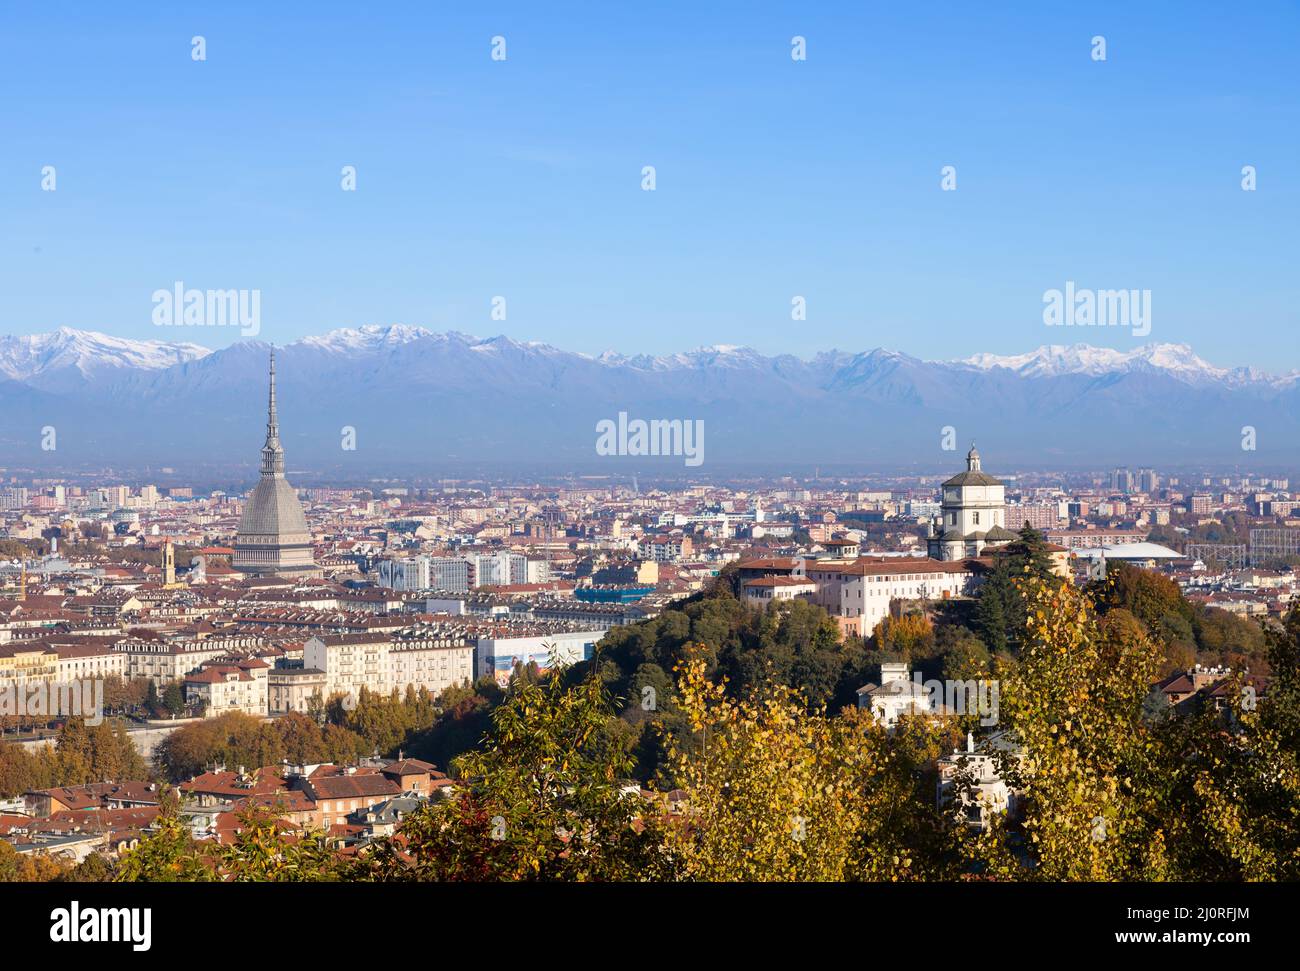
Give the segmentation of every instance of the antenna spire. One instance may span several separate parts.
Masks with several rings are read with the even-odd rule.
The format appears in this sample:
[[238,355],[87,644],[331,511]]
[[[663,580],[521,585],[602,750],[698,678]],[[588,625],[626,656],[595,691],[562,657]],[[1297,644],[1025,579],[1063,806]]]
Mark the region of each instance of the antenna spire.
[[278,435],[278,420],[275,384],[275,367],[274,348],[270,353],[268,410],[266,442],[262,450],[263,457],[261,471],[263,476],[284,474],[283,450]]
[[275,365],[274,348],[270,352],[269,380],[268,427],[268,437],[278,437],[278,420],[276,402],[275,379]]

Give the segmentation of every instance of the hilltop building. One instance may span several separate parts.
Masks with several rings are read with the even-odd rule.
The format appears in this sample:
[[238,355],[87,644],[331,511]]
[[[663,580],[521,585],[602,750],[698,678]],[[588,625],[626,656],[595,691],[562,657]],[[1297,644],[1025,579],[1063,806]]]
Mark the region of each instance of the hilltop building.
[[943,482],[940,516],[931,522],[927,538],[928,556],[935,560],[952,561],[981,556],[985,548],[1017,540],[1017,535],[1005,527],[1005,485],[981,470],[979,454],[973,445],[967,456],[967,470]]

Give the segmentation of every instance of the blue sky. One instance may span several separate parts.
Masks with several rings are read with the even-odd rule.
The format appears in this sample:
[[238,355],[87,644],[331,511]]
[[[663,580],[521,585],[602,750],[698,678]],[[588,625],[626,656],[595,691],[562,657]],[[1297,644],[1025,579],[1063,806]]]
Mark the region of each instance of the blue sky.
[[[1128,349],[1139,343],[1126,329],[1050,330],[1041,321],[1043,291],[1065,286],[1150,289],[1153,341],[1187,342],[1214,364],[1300,368],[1296,241],[1300,217],[1300,14],[1296,4],[1091,3],[1076,11],[1049,3],[752,3],[330,4],[175,4],[149,16],[114,5],[8,5],[0,18],[0,263],[0,333],[35,333],[66,325],[139,338],[191,339],[214,347],[240,337],[236,328],[160,329],[150,323],[152,292],[174,285],[262,290],[262,337],[279,343],[342,326],[397,323],[545,341],[579,351],[669,352],[714,343],[748,344],[768,353],[890,347],[928,358],[1016,352],[1073,338]],[[808,299],[807,323],[790,321],[791,296]],[[940,191],[941,166],[957,167],[957,191]],[[342,166],[357,166],[357,192],[340,190]],[[1242,192],[1240,169],[1257,166],[1258,191]],[[791,36],[807,37],[807,61],[790,60]],[[641,191],[641,166],[656,166],[657,191]],[[43,165],[57,167],[57,191],[41,191]],[[489,319],[493,296],[507,297],[507,320]],[[489,58],[493,35],[506,37],[507,61]],[[1107,61],[1090,59],[1092,36],[1106,37]],[[191,60],[191,36],[206,38],[207,61]]]

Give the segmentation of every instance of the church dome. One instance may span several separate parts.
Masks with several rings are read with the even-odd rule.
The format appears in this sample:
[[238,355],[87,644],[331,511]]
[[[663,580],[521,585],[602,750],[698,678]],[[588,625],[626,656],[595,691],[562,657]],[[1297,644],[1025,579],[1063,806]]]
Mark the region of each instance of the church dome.
[[1018,534],[1001,526],[994,526],[988,530],[985,538],[988,543],[1000,543],[1018,541],[1020,538]]
[[309,536],[309,532],[301,505],[294,489],[284,478],[263,478],[251,493],[241,516],[238,533],[241,538],[248,536],[274,536],[291,533],[296,537]]
[[980,456],[973,443],[967,457],[967,470],[951,478],[943,483],[943,487],[980,486],[999,486],[1004,485],[1001,481],[983,472],[980,466]]
[[943,483],[943,487],[974,486],[1000,486],[1005,485],[1001,481],[979,470],[968,470],[954,476]]

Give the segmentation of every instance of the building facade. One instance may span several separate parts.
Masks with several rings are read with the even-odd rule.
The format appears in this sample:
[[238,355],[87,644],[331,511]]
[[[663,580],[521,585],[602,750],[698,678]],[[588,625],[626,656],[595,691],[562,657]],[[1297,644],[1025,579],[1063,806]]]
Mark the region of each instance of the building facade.
[[209,664],[184,678],[184,691],[187,702],[203,703],[206,716],[216,716],[235,711],[264,717],[268,711],[268,665],[256,659],[245,659],[237,662]]

